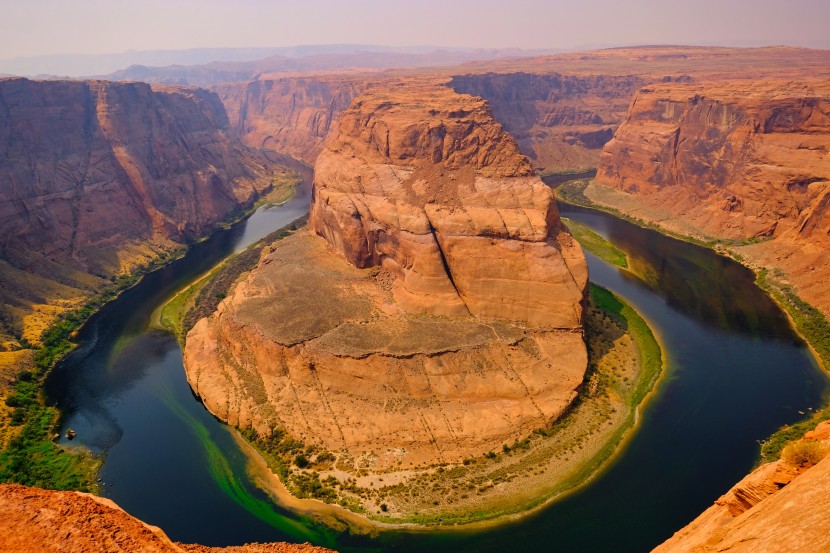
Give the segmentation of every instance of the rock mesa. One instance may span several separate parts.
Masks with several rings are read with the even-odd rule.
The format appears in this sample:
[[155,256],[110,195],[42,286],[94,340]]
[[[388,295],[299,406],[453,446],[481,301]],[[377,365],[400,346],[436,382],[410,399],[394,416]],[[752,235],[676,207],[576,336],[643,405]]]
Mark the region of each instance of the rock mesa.
[[354,460],[370,470],[453,462],[497,448],[555,420],[568,408],[581,384],[587,361],[581,329],[587,270],[582,251],[561,224],[550,189],[537,178],[511,138],[497,125],[483,100],[441,88],[422,88],[409,83],[362,95],[345,111],[316,164],[310,226],[316,237],[304,232],[275,244],[211,317],[201,320],[187,336],[185,362],[190,384],[212,412],[235,425],[254,428],[262,435],[281,427],[294,437]]

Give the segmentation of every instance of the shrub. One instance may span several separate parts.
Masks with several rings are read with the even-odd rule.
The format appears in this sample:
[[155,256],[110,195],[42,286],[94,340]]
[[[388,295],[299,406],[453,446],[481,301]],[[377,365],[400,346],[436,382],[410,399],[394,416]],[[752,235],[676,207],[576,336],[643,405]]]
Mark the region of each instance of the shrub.
[[294,459],[294,463],[297,467],[302,469],[307,467],[311,464],[306,456],[302,454],[297,454]]
[[781,457],[787,462],[793,465],[807,468],[816,464],[827,455],[827,449],[822,443],[818,442],[800,440],[789,444],[782,450]]

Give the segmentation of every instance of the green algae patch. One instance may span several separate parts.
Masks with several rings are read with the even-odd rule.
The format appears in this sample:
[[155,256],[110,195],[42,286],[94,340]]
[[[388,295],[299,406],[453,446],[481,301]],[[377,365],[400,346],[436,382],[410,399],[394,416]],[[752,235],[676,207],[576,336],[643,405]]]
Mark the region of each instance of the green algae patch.
[[610,242],[587,226],[574,220],[563,217],[562,220],[565,224],[572,235],[583,248],[600,258],[613,265],[623,268],[628,268],[628,260],[626,254],[615,246]]

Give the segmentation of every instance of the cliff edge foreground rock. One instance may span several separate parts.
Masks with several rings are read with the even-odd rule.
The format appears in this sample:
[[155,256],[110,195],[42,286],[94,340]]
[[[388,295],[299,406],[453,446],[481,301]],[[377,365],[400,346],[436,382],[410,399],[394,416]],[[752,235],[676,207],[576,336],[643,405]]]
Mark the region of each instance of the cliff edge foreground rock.
[[146,524],[126,513],[110,500],[83,493],[51,491],[17,485],[0,484],[0,551],[7,553],[51,552],[72,553],[87,553],[93,551],[105,551],[109,553],[183,553],[187,552],[208,553],[326,553],[330,550],[305,544],[299,545],[280,543],[258,544],[224,548],[173,543],[161,529]]
[[362,95],[345,113],[316,164],[310,227],[315,236],[305,231],[272,245],[255,269],[240,282],[214,315],[199,322],[186,337],[185,362],[189,382],[211,412],[235,426],[254,429],[261,438],[287,435],[308,445],[317,460],[333,458],[338,471],[403,471],[459,461],[488,453],[549,425],[567,410],[582,383],[587,361],[582,325],[588,271],[581,249],[561,225],[551,191],[535,176],[514,142],[493,119],[484,101],[443,88],[408,84]]
[[[653,553],[787,553],[830,551],[830,535],[827,531],[827,520],[830,513],[830,456],[811,467],[796,464],[784,459],[763,465],[744,478],[701,515],[656,549]],[[818,444],[826,452],[830,444],[830,422],[824,422],[805,436],[804,442]]]

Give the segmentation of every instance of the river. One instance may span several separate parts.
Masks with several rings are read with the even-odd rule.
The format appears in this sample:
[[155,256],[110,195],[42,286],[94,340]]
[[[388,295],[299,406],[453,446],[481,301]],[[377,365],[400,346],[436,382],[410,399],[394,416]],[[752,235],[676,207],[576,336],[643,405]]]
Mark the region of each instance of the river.
[[640,427],[615,462],[584,489],[520,521],[487,529],[457,531],[385,532],[376,537],[354,536],[318,526],[276,505],[247,477],[248,462],[227,426],[212,417],[190,391],[184,376],[181,347],[171,334],[148,327],[152,312],[173,292],[226,257],[307,212],[309,197],[306,185],[284,206],[260,209],[247,220],[194,246],[187,256],[151,274],[93,317],[78,335],[80,346],[56,368],[46,384],[49,397],[64,413],[63,426],[77,430],[76,443],[106,455],[101,472],[103,494],[143,521],[161,527],[173,540],[226,546],[254,541],[308,541],[342,550],[483,552],[509,550],[520,545],[523,551],[647,552],[693,518],[751,469],[757,457],[757,441],[822,404],[829,382],[789,326],[783,313],[755,286],[751,271],[706,249],[666,237],[599,212],[562,205],[562,213],[589,226],[628,254],[632,271],[623,271],[587,254],[591,280],[625,298],[650,322],[665,347],[669,362],[667,374],[642,413]]

